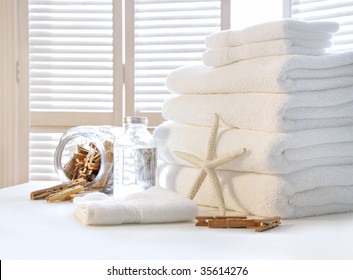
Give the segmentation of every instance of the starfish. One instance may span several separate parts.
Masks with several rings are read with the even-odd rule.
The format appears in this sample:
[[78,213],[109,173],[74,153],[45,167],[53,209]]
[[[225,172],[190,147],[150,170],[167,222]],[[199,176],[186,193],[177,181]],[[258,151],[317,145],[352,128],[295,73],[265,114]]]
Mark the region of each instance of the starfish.
[[239,156],[245,153],[246,149],[244,148],[238,151],[229,153],[219,158],[215,158],[216,154],[217,138],[219,126],[219,118],[218,114],[215,114],[215,117],[208,142],[208,148],[206,156],[204,160],[192,154],[180,151],[174,151],[175,155],[184,160],[201,169],[199,174],[196,178],[192,186],[192,188],[189,194],[189,198],[193,199],[196,195],[207,176],[209,177],[211,183],[216,191],[218,207],[223,216],[226,212],[225,202],[221,185],[215,171],[216,168],[229,162]]

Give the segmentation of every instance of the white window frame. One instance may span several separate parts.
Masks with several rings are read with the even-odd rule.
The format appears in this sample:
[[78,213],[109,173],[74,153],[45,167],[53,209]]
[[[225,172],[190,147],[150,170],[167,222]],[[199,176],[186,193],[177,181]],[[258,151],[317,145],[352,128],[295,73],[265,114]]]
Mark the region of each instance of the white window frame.
[[[0,140],[0,172],[1,176],[0,181],[0,187],[5,186],[7,183],[12,181],[16,176],[13,171],[17,162],[15,158],[9,154],[9,148],[17,152],[17,144],[13,142],[16,141],[16,132],[13,128],[16,130],[17,106],[13,104],[17,104],[16,92],[17,88],[16,79],[16,51],[13,47],[16,43],[16,39],[13,35],[16,28],[16,18],[14,12],[16,8],[14,4],[9,0],[0,3],[0,75],[0,95],[1,99],[0,112],[0,125],[2,132]],[[16,114],[12,116],[14,108]]]

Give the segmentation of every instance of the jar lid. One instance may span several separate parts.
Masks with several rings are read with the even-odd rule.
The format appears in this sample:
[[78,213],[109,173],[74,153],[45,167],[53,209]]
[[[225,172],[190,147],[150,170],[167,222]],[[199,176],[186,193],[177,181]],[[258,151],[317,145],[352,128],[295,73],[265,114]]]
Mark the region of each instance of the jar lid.
[[148,122],[148,118],[147,117],[133,116],[128,116],[124,118],[124,123],[127,124],[146,124],[147,126]]

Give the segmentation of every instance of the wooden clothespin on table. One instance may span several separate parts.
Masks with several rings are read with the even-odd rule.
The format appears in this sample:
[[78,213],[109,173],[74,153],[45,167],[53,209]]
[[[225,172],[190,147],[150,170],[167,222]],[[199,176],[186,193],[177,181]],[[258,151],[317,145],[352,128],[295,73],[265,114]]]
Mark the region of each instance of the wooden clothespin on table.
[[78,178],[78,179],[65,183],[60,184],[53,187],[38,190],[30,193],[30,197],[32,200],[43,199],[45,198],[48,202],[51,202],[59,200],[66,200],[70,199],[73,194],[76,194],[81,192],[85,190],[85,186],[88,182],[86,180],[82,178]]
[[197,221],[195,225],[198,226],[207,226],[210,228],[255,228],[255,232],[260,232],[276,227],[281,224],[280,217],[276,217],[263,219],[249,219],[245,216],[197,216],[196,219]]

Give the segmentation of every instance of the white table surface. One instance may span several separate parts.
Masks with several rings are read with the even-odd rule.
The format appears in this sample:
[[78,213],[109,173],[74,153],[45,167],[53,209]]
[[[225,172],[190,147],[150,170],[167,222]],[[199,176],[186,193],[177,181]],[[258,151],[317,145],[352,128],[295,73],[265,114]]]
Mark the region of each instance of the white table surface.
[[85,226],[78,221],[73,214],[75,207],[71,202],[48,203],[44,201],[32,201],[29,197],[30,191],[52,186],[54,183],[42,182],[33,182],[6,188],[0,190],[0,259],[30,259],[71,260],[76,259],[85,260],[94,259],[109,260],[162,259],[167,260],[186,259],[211,260],[209,259],[265,260],[282,259],[286,260],[333,259],[339,260],[346,259],[353,260],[353,213],[330,215],[283,221],[281,226],[258,234],[252,229],[210,229],[206,227],[195,227],[193,222],[141,225],[137,224],[113,226]]

